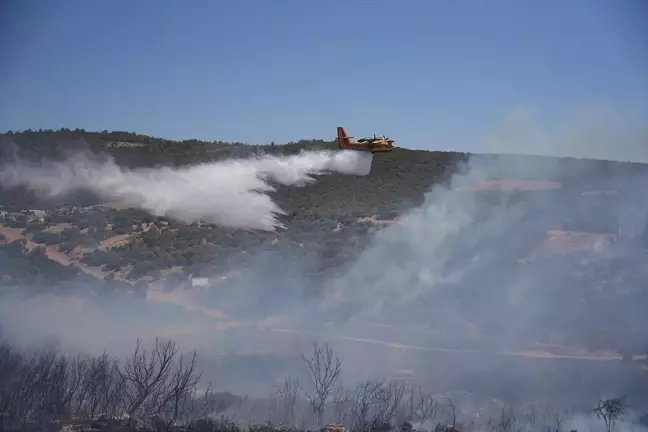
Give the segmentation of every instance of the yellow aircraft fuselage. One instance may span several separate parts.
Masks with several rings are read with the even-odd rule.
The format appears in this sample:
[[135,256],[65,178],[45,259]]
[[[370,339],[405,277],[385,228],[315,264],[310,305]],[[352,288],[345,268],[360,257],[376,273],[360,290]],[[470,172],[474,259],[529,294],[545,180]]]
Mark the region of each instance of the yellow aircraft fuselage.
[[379,152],[389,152],[395,149],[394,140],[385,137],[377,138],[364,138],[357,140],[347,134],[343,127],[337,127],[337,135],[338,145],[340,149],[348,150],[369,151],[372,153]]

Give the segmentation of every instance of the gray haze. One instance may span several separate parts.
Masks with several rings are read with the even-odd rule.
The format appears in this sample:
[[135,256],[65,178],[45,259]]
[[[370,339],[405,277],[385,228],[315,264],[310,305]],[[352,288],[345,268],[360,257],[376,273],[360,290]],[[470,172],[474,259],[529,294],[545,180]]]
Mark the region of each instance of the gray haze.
[[568,116],[552,121],[551,113],[544,112],[532,105],[520,105],[509,113],[484,144],[488,152],[538,155],[564,157],[590,158],[594,159],[648,163],[648,122],[643,118],[634,118],[613,106],[599,105],[585,106],[571,111]]
[[[648,189],[646,170],[604,176],[595,172],[562,172],[563,165],[543,162],[537,165],[513,166],[496,156],[472,158],[447,184],[430,190],[421,206],[406,213],[396,223],[377,230],[369,247],[343,272],[311,287],[304,273],[305,261],[284,261],[278,255],[254,254],[244,269],[231,269],[232,278],[210,290],[178,290],[167,293],[150,291],[148,300],[65,298],[49,294],[27,298],[13,294],[0,302],[0,324],[9,340],[28,344],[51,340],[65,350],[99,353],[105,348],[116,355],[125,355],[134,347],[134,337],[174,336],[184,349],[199,349],[204,370],[220,389],[262,395],[275,382],[289,375],[305,377],[299,356],[313,340],[329,340],[344,360],[343,383],[350,385],[368,377],[413,379],[441,393],[467,390],[480,404],[494,398],[498,404],[537,401],[586,409],[600,397],[627,394],[639,403],[648,404],[648,372],[620,361],[620,351],[640,354],[648,352],[648,319],[645,312],[646,295],[640,291],[648,276],[639,266],[647,261],[644,249],[634,245],[645,229],[648,213],[644,191]],[[473,190],[487,179],[552,179],[558,176],[568,179],[518,201],[488,197]],[[580,230],[567,223],[579,218],[596,233],[614,233],[584,238],[588,252],[576,258],[535,249],[538,244],[561,240],[565,233]],[[576,202],[604,192],[612,194],[612,204],[585,212]],[[263,204],[258,222],[248,218],[246,226],[271,227],[273,207]],[[599,422],[579,416],[569,418],[579,430],[595,430]],[[635,279],[612,280],[614,275],[631,273]],[[286,181],[280,170],[274,176],[283,183],[294,183],[295,176]],[[543,153],[540,139],[530,151]],[[40,172],[32,169],[31,185]],[[463,402],[467,411],[473,402]],[[143,208],[157,207],[152,201]],[[580,144],[570,148],[579,153]],[[246,215],[253,217],[255,206]],[[275,293],[269,303],[267,293]],[[47,171],[50,182],[54,171]]]

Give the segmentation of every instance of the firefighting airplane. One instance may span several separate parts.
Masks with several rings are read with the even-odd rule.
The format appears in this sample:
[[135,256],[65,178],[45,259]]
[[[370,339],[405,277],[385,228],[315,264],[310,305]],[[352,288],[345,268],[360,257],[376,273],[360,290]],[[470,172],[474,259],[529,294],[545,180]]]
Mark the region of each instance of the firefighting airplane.
[[339,148],[345,150],[370,151],[371,153],[382,152],[389,152],[395,149],[394,140],[384,136],[380,137],[366,138],[361,138],[356,140],[349,136],[347,134],[343,127],[337,127],[337,139]]

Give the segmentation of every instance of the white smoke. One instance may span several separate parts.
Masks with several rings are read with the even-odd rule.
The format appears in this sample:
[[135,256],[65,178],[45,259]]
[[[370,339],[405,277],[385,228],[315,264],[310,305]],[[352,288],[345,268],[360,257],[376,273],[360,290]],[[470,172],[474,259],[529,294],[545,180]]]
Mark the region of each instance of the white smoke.
[[584,106],[572,111],[566,116],[551,124],[542,120],[549,114],[532,105],[520,105],[511,110],[504,120],[485,142],[486,151],[490,153],[506,153],[563,157],[587,158],[627,162],[648,163],[648,125],[643,117],[632,115],[614,106]]
[[344,151],[310,151],[291,156],[265,156],[246,159],[231,159],[179,168],[168,167],[127,169],[119,166],[112,160],[101,162],[80,154],[63,161],[49,162],[36,166],[20,162],[0,169],[0,183],[11,187],[26,186],[50,197],[57,197],[75,190],[90,190],[106,200],[119,200],[128,206],[143,209],[157,216],[166,216],[187,223],[202,221],[226,227],[272,231],[281,226],[276,216],[285,213],[267,194],[275,189],[269,182],[273,181],[285,185],[303,186],[316,180],[311,176],[336,172],[352,175],[367,175],[371,167],[372,155],[364,152]]

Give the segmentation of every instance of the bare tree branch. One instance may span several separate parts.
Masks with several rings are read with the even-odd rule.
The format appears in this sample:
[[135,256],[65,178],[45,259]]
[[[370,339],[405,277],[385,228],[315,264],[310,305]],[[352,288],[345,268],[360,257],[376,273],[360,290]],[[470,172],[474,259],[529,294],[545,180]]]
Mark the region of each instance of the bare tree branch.
[[122,372],[122,376],[125,382],[125,392],[127,400],[126,412],[131,420],[139,413],[159,407],[161,394],[160,387],[166,383],[170,373],[173,360],[178,351],[177,345],[172,340],[162,343],[156,337],[154,350],[150,353],[141,347],[141,341],[138,339],[134,353],[124,366]]
[[616,421],[620,419],[625,415],[626,409],[625,398],[609,398],[611,399],[599,400],[593,411],[596,416],[604,421],[607,431],[610,432]]
[[349,420],[350,412],[352,407],[351,392],[347,389],[341,386],[337,386],[333,392],[332,397],[332,401],[334,408],[335,415],[335,419],[336,423],[341,424],[346,424]]
[[372,423],[374,410],[376,405],[377,395],[382,385],[381,381],[367,380],[357,385],[354,390],[353,395],[352,421],[353,429],[358,430],[364,430]]
[[342,360],[336,355],[331,347],[326,342],[322,347],[318,343],[314,343],[311,358],[306,358],[302,353],[302,358],[310,370],[312,391],[306,391],[302,390],[307,398],[316,417],[318,427],[322,427],[324,410],[328,401],[331,392],[340,376],[342,369]]
[[292,427],[296,427],[295,407],[297,400],[297,392],[299,388],[299,383],[297,379],[288,377],[283,382],[281,386],[275,387],[275,398],[276,408],[278,411],[278,417],[276,420],[283,426]]

